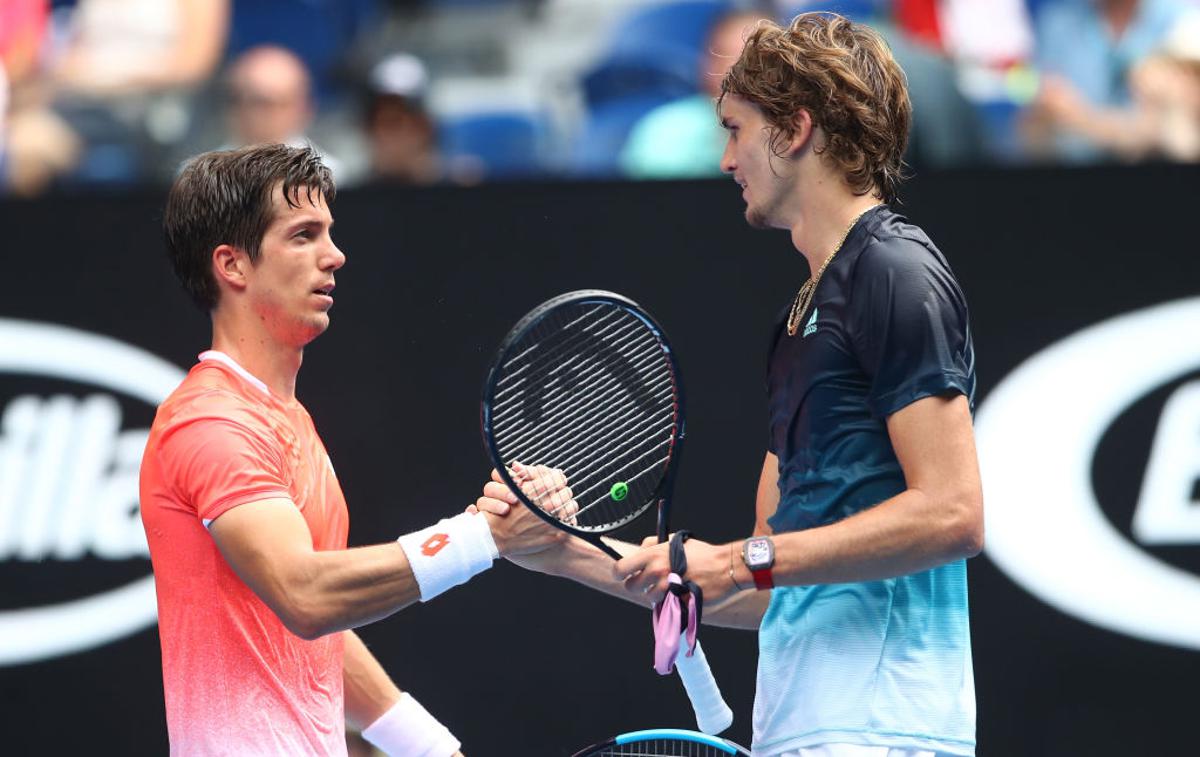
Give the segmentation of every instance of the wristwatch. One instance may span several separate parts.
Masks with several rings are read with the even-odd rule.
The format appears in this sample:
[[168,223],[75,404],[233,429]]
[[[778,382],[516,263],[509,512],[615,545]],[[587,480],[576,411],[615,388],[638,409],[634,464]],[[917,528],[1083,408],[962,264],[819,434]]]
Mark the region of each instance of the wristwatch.
[[771,570],[775,560],[774,546],[770,536],[759,536],[746,539],[742,549],[742,559],[752,574],[756,589],[761,590],[773,588],[774,584]]

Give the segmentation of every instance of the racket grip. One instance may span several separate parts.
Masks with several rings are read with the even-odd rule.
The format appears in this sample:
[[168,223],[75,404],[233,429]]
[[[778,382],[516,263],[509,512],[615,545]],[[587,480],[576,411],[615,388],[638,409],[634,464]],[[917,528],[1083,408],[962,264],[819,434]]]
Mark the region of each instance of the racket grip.
[[675,661],[675,665],[695,712],[697,724],[701,731],[710,735],[715,735],[725,730],[732,724],[733,714],[721,694],[701,645],[697,640],[692,657],[688,657],[682,650],[686,649],[686,639],[681,639],[681,651]]

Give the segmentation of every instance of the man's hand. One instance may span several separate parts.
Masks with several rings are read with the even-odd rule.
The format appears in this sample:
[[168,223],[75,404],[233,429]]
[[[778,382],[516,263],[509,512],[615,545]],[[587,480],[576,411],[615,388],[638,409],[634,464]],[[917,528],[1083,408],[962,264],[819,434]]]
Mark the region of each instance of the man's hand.
[[[569,537],[566,533],[547,524],[527,508],[520,506],[517,498],[493,471],[493,481],[485,484],[484,493],[473,506],[487,518],[500,554],[509,558],[539,553],[565,542]],[[525,466],[515,462],[512,467],[513,479],[519,483],[524,494],[547,512],[569,523],[578,509],[563,471],[542,466]]]
[[[654,536],[643,540],[642,549],[614,563],[614,577],[623,582],[630,599],[641,601],[647,598],[657,603],[666,596],[670,571],[669,542],[659,543]],[[729,575],[731,549],[730,545],[714,545],[692,538],[685,543],[688,567],[686,577],[701,587],[705,604],[718,602],[738,591]],[[736,558],[735,568],[745,571],[740,558]]]
[[1092,106],[1074,84],[1064,77],[1049,74],[1042,77],[1041,87],[1033,104],[1034,108],[1056,126],[1074,131],[1082,121],[1087,119],[1092,114]]

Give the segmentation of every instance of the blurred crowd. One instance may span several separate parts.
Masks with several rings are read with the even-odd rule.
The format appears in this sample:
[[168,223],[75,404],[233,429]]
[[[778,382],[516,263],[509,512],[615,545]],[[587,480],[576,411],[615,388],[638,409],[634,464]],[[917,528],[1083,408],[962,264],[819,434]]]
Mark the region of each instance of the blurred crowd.
[[262,142],[311,143],[325,155],[341,187],[379,181],[418,184],[556,177],[692,178],[716,175],[723,139],[712,105],[723,73],[736,57],[747,28],[762,18],[784,20],[801,11],[828,10],[873,24],[884,33],[910,80],[915,122],[907,160],[918,170],[991,162],[1200,161],[1200,0],[854,0],[746,2],[731,0],[0,0],[0,192],[29,196],[57,188],[125,186],[168,181],[188,155],[210,149]]

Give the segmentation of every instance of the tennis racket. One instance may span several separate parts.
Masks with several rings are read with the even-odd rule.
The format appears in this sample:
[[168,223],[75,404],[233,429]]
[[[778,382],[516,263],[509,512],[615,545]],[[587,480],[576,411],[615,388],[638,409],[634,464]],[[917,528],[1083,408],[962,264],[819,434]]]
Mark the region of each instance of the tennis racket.
[[676,729],[652,729],[621,734],[604,742],[588,747],[576,753],[572,757],[649,757],[672,756],[697,757],[726,757],[730,755],[751,755],[747,750],[730,741],[693,731]]
[[[548,523],[591,543],[615,559],[622,556],[600,537],[632,521],[656,504],[658,541],[667,539],[670,496],[684,436],[684,400],[677,363],[663,331],[648,313],[626,297],[600,290],[581,290],[560,295],[538,306],[519,321],[502,342],[484,384],[481,417],[484,442],[495,469],[520,501]],[[732,712],[722,698],[699,643],[691,657],[680,654],[675,662],[702,731],[718,734],[732,723]],[[512,475],[513,462],[559,469],[565,472],[576,504],[569,507],[532,501]]]

